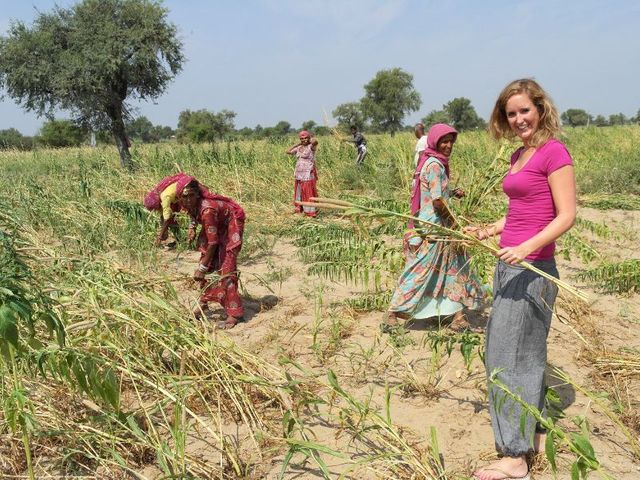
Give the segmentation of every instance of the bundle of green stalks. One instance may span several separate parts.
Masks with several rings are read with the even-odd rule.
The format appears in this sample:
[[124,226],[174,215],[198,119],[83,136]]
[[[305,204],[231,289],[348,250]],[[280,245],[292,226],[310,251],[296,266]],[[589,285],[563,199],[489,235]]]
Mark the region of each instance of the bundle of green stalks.
[[[460,224],[454,217],[454,226],[449,227],[426,221],[417,217],[387,210],[359,205],[342,200],[318,197],[312,198],[310,202],[296,202],[301,205],[330,209],[339,210],[347,217],[391,218],[401,221],[413,220],[418,227],[415,228],[416,233],[428,239],[476,247],[487,251],[493,254],[497,253],[499,249],[495,244],[478,240],[475,236],[464,233],[460,228]],[[544,272],[524,260],[519,264],[551,281],[562,290],[584,301],[588,300],[588,295],[572,286]],[[450,210],[450,215],[454,214]]]

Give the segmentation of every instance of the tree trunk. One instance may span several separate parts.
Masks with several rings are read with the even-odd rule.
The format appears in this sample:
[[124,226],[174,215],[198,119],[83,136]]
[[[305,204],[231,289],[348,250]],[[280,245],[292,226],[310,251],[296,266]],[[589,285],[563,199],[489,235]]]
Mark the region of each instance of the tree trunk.
[[112,123],[112,131],[120,157],[121,166],[129,171],[132,171],[134,167],[130,151],[129,152],[130,143],[126,134],[124,122],[122,115],[122,104],[109,109],[109,113]]

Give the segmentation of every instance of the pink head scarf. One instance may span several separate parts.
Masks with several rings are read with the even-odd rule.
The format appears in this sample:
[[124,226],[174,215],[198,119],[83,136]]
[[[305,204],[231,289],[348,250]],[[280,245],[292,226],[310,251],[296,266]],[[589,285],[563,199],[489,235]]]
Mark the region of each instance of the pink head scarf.
[[176,192],[178,196],[180,196],[185,186],[195,179],[195,178],[184,173],[181,172],[174,175],[163,178],[145,197],[143,203],[148,210],[156,210],[161,208],[160,194],[169,186],[174,183],[176,183]]
[[[431,157],[435,157],[443,164],[447,177],[449,177],[449,158],[437,150],[438,143],[445,135],[452,134],[457,138],[458,132],[452,127],[446,124],[440,123],[433,125],[429,130],[427,136],[427,148],[421,154],[416,169],[414,173],[411,200],[410,201],[411,213],[414,217],[420,210],[420,173],[427,160]],[[414,228],[414,223],[411,219],[409,222],[409,228]]]
[[300,139],[305,138],[310,138],[310,136],[311,136],[309,132],[305,130],[302,131],[298,133]]

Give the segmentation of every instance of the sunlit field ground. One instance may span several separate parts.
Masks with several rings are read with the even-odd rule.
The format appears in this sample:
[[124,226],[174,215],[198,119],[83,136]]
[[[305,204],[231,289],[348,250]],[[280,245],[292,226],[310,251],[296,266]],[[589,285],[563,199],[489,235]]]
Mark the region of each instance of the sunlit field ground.
[[[391,219],[346,219],[333,212],[322,212],[316,221],[293,215],[293,159],[283,152],[297,140],[288,139],[196,145],[133,145],[135,173],[120,170],[115,147],[0,152],[0,397],[0,478],[37,478],[339,478],[458,479],[495,456],[486,403],[486,380],[482,363],[483,334],[454,334],[443,325],[422,323],[383,336],[377,328],[403,261],[400,246],[405,223]],[[563,280],[590,295],[586,303],[564,293],[559,300],[549,341],[549,401],[553,434],[546,453],[534,459],[535,478],[569,478],[572,469],[604,478],[640,477],[640,264],[640,127],[569,129],[564,139],[575,161],[580,204],[578,223],[559,243],[558,258]],[[193,175],[213,190],[236,199],[247,211],[245,239],[239,265],[248,320],[229,332],[215,331],[212,322],[195,321],[191,313],[198,291],[189,280],[199,258],[181,238],[175,250],[153,247],[158,218],[142,209],[142,196],[163,177],[181,169]],[[369,153],[364,168],[355,167],[355,148],[332,137],[321,137],[317,156],[320,195],[399,212],[407,212],[415,139],[410,133],[393,136],[368,136]],[[483,132],[461,134],[451,159],[453,182],[468,193],[454,208],[463,222],[490,222],[504,213],[507,204],[499,186],[514,146],[496,144]],[[482,249],[471,249],[474,267],[489,286],[496,260]],[[485,324],[489,308],[470,317],[476,327]]]

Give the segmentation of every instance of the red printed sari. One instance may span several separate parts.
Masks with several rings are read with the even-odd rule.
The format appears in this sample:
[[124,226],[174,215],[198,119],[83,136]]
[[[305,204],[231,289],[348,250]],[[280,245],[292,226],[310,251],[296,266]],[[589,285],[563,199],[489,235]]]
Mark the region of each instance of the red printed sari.
[[244,312],[241,300],[238,291],[237,257],[241,249],[245,215],[241,207],[236,203],[226,197],[210,193],[206,188],[201,187],[202,199],[199,212],[196,221],[202,225],[197,243],[201,256],[201,262],[210,245],[217,245],[216,252],[208,266],[208,272],[217,272],[221,277],[219,281],[213,284],[206,280],[201,281],[201,286],[204,290],[200,298],[201,305],[213,301],[220,303],[227,314],[237,318],[243,316]]

